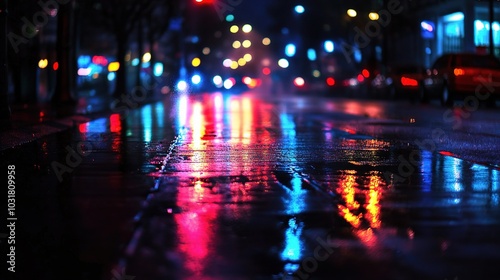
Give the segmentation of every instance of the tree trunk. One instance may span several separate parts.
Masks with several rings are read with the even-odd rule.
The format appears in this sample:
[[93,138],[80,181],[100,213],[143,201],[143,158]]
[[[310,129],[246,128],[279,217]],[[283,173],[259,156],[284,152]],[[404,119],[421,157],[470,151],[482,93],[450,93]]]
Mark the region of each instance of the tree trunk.
[[57,54],[57,59],[58,67],[56,71],[57,78],[56,83],[55,91],[51,101],[56,104],[74,104],[75,102],[73,95],[73,79],[74,79],[72,55],[73,47],[72,43],[73,41],[72,33],[73,29],[72,25],[73,21],[72,22],[74,0],[70,0],[67,4],[61,5],[58,13],[57,40],[56,44]]

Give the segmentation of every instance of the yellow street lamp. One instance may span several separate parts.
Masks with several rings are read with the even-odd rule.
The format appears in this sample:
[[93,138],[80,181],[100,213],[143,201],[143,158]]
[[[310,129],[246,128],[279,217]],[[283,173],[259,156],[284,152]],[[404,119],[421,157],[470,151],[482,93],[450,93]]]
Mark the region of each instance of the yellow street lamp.
[[374,21],[379,19],[379,17],[378,13],[374,12],[370,12],[368,16],[370,20],[373,20]]

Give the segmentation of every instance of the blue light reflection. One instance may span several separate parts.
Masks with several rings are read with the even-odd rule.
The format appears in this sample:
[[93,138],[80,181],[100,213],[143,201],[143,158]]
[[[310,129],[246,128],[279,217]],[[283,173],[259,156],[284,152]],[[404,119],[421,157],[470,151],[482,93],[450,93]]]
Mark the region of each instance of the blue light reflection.
[[302,232],[303,227],[303,223],[298,223],[296,218],[294,217],[289,220],[287,229],[285,233],[285,247],[281,255],[281,259],[285,261],[299,261],[302,255],[303,243],[300,237]]
[[150,142],[152,138],[152,123],[153,125],[152,118],[152,106],[150,105],[146,105],[141,111],[141,117],[143,129],[143,133],[144,137],[143,140],[146,142]]

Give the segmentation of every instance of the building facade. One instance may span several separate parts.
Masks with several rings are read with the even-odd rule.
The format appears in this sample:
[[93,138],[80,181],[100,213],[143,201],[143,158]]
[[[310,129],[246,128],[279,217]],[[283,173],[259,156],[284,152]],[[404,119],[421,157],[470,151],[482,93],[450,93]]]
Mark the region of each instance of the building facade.
[[[494,54],[500,57],[500,0],[406,0],[405,5],[405,18],[410,18],[409,25],[401,25],[400,30],[391,33],[392,41],[390,48],[392,54],[391,61],[397,61],[422,64],[427,67],[431,65],[436,58],[444,53],[457,52],[471,52],[488,53],[490,46],[490,31],[493,38]],[[490,8],[493,9],[490,15]]]

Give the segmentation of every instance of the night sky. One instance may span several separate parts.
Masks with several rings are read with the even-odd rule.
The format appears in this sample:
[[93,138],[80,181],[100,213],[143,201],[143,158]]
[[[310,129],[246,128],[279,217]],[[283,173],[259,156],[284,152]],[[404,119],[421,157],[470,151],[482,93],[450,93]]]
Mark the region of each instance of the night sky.
[[240,1],[242,3],[234,7],[233,13],[235,16],[237,22],[247,22],[253,25],[255,29],[260,31],[265,32],[270,22],[269,16],[267,15],[267,11],[270,1],[264,0],[232,0],[236,3]]

